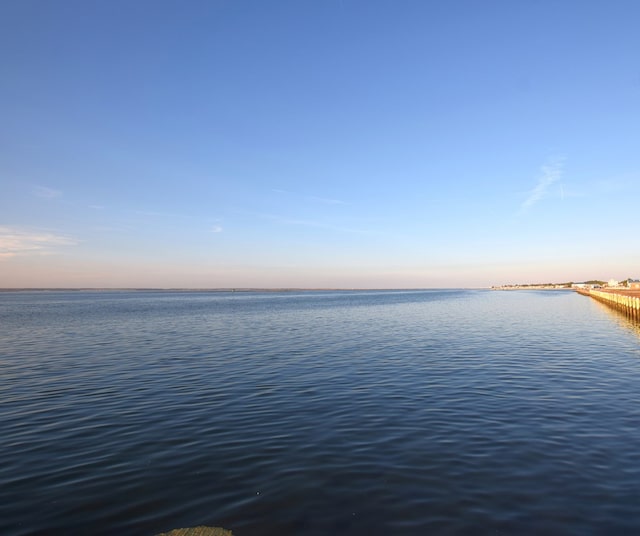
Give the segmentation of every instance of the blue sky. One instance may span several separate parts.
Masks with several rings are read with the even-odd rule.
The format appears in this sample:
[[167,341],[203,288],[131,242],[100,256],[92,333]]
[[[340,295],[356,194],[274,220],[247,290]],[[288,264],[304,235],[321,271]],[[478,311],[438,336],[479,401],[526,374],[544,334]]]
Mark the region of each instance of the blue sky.
[[10,0],[0,3],[0,287],[286,287],[403,288],[487,286],[506,283],[640,277],[638,205],[640,194],[640,3],[633,1],[410,1],[333,0],[257,1],[72,1]]

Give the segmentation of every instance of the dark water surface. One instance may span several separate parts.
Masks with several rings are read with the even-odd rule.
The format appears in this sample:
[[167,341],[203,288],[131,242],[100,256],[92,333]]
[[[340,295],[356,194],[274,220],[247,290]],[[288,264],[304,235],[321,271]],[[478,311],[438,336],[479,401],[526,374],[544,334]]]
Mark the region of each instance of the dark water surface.
[[218,525],[233,530],[236,536],[283,534],[323,535],[448,534],[640,534],[640,335],[637,327],[593,300],[566,291],[452,291],[235,293],[87,292],[21,292],[0,294],[0,534],[152,534],[181,526]]

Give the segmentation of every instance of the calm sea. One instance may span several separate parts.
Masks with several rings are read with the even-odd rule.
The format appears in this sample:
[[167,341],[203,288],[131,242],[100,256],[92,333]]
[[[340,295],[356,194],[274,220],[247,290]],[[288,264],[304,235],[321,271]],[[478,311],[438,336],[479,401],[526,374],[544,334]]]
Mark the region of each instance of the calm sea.
[[227,527],[236,535],[561,534],[640,534],[640,328],[599,303],[568,291],[424,291],[234,293],[198,292],[0,292],[0,534],[151,535],[178,527],[205,525]]

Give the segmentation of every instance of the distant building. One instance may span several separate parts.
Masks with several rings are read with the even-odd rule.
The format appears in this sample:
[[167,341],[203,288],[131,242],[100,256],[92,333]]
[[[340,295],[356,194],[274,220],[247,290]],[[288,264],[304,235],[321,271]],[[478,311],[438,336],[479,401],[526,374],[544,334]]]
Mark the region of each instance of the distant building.
[[633,289],[640,290],[640,280],[634,279],[629,279],[628,281],[628,285],[630,289]]
[[607,284],[607,286],[612,287],[616,287],[619,285],[619,281],[614,279],[610,279]]
[[572,288],[578,288],[582,289],[586,288],[590,288],[591,285],[590,285],[586,283],[572,283]]

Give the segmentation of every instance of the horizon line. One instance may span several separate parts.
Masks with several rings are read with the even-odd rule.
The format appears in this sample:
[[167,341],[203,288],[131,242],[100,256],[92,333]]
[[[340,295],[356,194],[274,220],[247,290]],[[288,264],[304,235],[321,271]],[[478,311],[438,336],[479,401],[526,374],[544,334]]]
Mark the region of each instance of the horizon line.
[[461,290],[490,289],[490,286],[456,287],[450,287],[340,287],[0,287],[0,292],[33,291],[142,291],[160,291],[173,292],[185,291],[218,292],[238,292],[261,291],[267,292],[302,291],[370,291],[375,290],[384,291],[401,290],[405,291],[410,290],[416,291],[423,290],[446,290],[450,289]]

